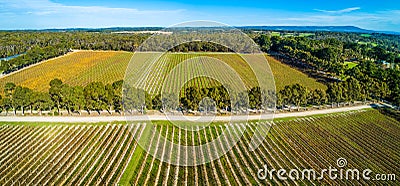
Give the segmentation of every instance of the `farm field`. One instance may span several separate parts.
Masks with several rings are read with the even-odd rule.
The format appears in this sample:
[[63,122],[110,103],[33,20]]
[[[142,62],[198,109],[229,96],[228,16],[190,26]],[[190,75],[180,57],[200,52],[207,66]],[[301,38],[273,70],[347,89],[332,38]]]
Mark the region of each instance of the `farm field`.
[[136,147],[133,136],[140,136],[144,125],[139,124],[135,125],[59,125],[55,124],[41,125],[36,123],[33,125],[6,125],[2,124],[0,128],[1,137],[1,162],[0,185],[74,185],[91,184],[97,185],[107,183],[116,183],[120,178],[129,160],[130,155],[133,153]]
[[[256,125],[252,123],[213,123],[203,129],[196,131],[187,131],[166,122],[154,121],[156,128],[159,132],[149,132],[147,125],[143,123],[124,124],[120,123],[111,124],[103,123],[96,124],[24,123],[1,123],[0,130],[0,157],[1,164],[0,185],[35,183],[57,185],[74,185],[78,184],[91,185],[118,184],[125,185],[158,185],[162,184],[175,185],[202,185],[206,184],[219,185],[232,185],[269,184],[276,185],[289,184],[293,185],[330,184],[337,185],[350,184],[342,179],[331,180],[327,177],[321,180],[279,180],[275,175],[272,180],[257,180],[257,171],[265,165],[272,169],[299,169],[312,168],[319,171],[330,166],[335,167],[337,158],[345,158],[348,163],[345,168],[370,169],[375,173],[399,174],[400,158],[400,122],[372,110],[356,111],[291,119],[282,119],[262,122],[262,132],[270,130],[267,137],[256,151],[249,151],[248,144]],[[242,131],[246,132],[230,152],[219,159],[203,165],[186,167],[182,166],[175,166],[162,162],[145,152],[135,141],[133,137],[147,140],[156,149],[166,156],[174,150],[158,142],[160,135],[165,136],[177,144],[188,145],[199,145],[216,138],[225,129],[228,135],[215,148],[220,149],[225,148],[228,141]],[[197,159],[210,156],[213,151],[180,152],[178,158]],[[387,184],[398,184],[398,181],[377,182],[360,179],[351,181],[351,184],[374,185]],[[186,126],[195,129],[200,126],[194,124]]]
[[[49,82],[55,78],[60,78],[65,83],[72,85],[85,85],[94,81],[100,81],[104,83],[111,83],[124,78],[126,68],[132,56],[132,53],[126,52],[100,51],[78,51],[64,57],[51,60],[35,66],[24,69],[19,72],[0,78],[0,89],[2,90],[6,82],[12,82],[35,90],[46,91],[49,87]],[[243,81],[247,87],[253,86],[255,81],[254,76],[248,67],[240,57],[234,54],[212,53],[170,53],[172,54],[163,55],[155,67],[156,68],[166,67],[164,71],[156,70],[152,72],[148,78],[155,84],[151,84],[144,85],[153,93],[158,93],[161,89],[160,82],[166,75],[166,70],[170,70],[180,62],[187,59],[197,57],[201,64],[191,63],[198,66],[193,66],[194,73],[202,73],[206,71],[216,76],[227,79],[228,74],[224,71],[223,73],[217,70],[217,66],[213,65],[212,61],[206,61],[207,57],[221,60],[225,62],[235,70],[243,79]],[[322,84],[302,73],[266,55],[272,71],[275,76],[275,82],[278,90],[282,89],[285,85],[300,83],[311,89],[319,88],[326,89],[325,85]],[[188,84],[215,85],[215,83],[212,79],[198,78]]]
[[125,52],[103,51],[78,51],[63,57],[47,61],[38,65],[32,66],[13,74],[7,76],[0,79],[0,87],[2,90],[6,82],[10,82],[36,90],[41,91],[47,91],[49,87],[49,83],[53,78],[58,78],[71,85],[85,85],[93,81],[101,81],[105,83],[111,83],[115,80],[122,79],[124,72],[122,72],[125,68],[133,53]]

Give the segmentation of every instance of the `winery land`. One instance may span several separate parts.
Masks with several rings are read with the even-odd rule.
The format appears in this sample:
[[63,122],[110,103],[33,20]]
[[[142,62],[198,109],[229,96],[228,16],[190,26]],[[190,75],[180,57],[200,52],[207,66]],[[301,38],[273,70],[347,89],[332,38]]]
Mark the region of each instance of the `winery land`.
[[[251,185],[399,185],[400,163],[400,37],[395,34],[338,31],[276,30],[260,27],[239,27],[241,39],[229,32],[219,35],[226,27],[180,28],[173,30],[128,28],[16,31],[0,31],[0,185]],[[178,36],[187,38],[199,38],[204,31],[206,37],[232,44],[236,43],[235,47],[199,40],[185,42],[169,47],[168,43],[180,41]]]

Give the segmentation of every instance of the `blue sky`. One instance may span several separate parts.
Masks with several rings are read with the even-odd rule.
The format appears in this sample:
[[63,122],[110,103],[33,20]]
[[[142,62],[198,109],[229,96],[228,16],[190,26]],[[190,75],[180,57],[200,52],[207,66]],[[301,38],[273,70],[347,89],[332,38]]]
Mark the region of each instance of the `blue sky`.
[[329,25],[350,25],[373,30],[400,31],[400,3],[386,0],[373,1],[339,0],[335,1],[317,0],[275,0],[271,1],[253,0],[245,0],[241,1],[233,0],[180,0],[176,1],[130,0],[116,1],[90,0],[0,0],[0,29],[32,29],[55,28],[69,28],[78,27],[91,28],[125,26],[167,26],[187,21],[200,20],[211,20],[234,26],[253,25],[266,25],[270,26],[283,25],[318,26]]

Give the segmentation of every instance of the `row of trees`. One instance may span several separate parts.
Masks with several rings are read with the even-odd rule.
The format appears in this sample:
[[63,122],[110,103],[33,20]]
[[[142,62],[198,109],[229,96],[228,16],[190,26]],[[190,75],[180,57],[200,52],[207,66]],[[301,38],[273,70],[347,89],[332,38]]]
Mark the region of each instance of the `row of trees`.
[[50,110],[55,109],[57,114],[62,110],[66,110],[68,114],[75,113],[81,114],[81,110],[85,110],[90,114],[91,111],[97,111],[100,115],[100,111],[106,110],[111,114],[112,111],[120,112],[122,109],[122,97],[121,93],[122,89],[122,81],[118,81],[111,84],[105,84],[98,82],[94,82],[90,83],[84,87],[80,86],[70,86],[67,84],[62,83],[61,79],[55,79],[50,82],[50,87],[48,92],[37,92],[25,87],[17,86],[13,83],[7,83],[4,88],[4,97],[2,97],[1,102],[2,111],[7,113],[12,110],[16,114],[17,110],[21,110],[23,115],[28,109],[31,113],[34,109],[40,114],[45,110]]
[[[188,112],[193,111],[207,112],[220,110],[229,111],[247,111],[247,109],[263,109],[261,101],[263,93],[258,86],[246,92],[230,95],[226,89],[222,86],[200,89],[196,87],[189,87],[183,90],[179,98],[175,95],[166,93],[162,95],[160,94],[154,96],[149,94],[144,90],[122,85],[123,81],[117,81],[111,84],[104,84],[100,82],[92,82],[85,86],[72,86],[65,84],[59,79],[53,79],[50,83],[50,87],[48,92],[37,92],[25,87],[17,86],[13,83],[7,83],[4,88],[4,97],[1,97],[1,111],[7,114],[11,111],[15,114],[20,110],[23,116],[28,110],[31,114],[35,110],[41,115],[43,111],[49,111],[54,110],[58,115],[62,110],[66,111],[70,114],[75,113],[80,114],[83,110],[90,114],[93,110],[99,114],[103,111],[107,111],[110,115],[114,112],[121,113],[124,111],[128,113],[144,113],[148,110],[159,110],[163,112],[174,111]],[[273,105],[271,100],[270,105]],[[232,102],[233,108],[231,107]]]
[[[227,110],[230,109],[230,98],[226,89],[221,86],[217,87],[200,89],[193,87],[185,89],[179,99],[174,94],[165,94],[152,96],[143,90],[123,85],[122,80],[109,84],[104,84],[100,82],[92,82],[85,86],[72,86],[65,84],[59,79],[54,79],[49,83],[50,87],[48,92],[36,92],[26,87],[18,86],[13,83],[6,83],[4,90],[4,95],[1,99],[1,105],[2,111],[7,113],[11,111],[15,114],[20,110],[23,115],[28,111],[33,112],[35,109],[41,115],[43,111],[55,110],[55,113],[59,113],[63,110],[68,112],[68,114],[76,113],[80,114],[83,109],[90,115],[93,110],[99,114],[104,110],[111,114],[115,112],[121,113],[123,111],[130,113],[138,112],[143,114],[150,109],[159,110],[163,112],[175,110],[186,111],[192,110],[196,111],[202,109],[202,111],[211,111],[211,103],[215,102],[216,107]],[[241,101],[236,104],[237,108],[247,106],[248,101]],[[254,100],[255,96],[249,96],[251,105],[255,108]],[[202,98],[206,97],[210,98],[208,102]],[[243,100],[248,97],[242,96]]]
[[[55,79],[50,82],[50,87],[48,92],[37,92],[25,87],[17,86],[13,83],[7,83],[4,88],[4,97],[1,98],[1,105],[2,111],[7,113],[12,110],[15,115],[19,109],[24,115],[28,110],[32,113],[34,109],[41,115],[42,111],[46,111],[54,110],[56,114],[64,110],[70,114],[75,113],[80,114],[84,109],[89,115],[93,110],[99,114],[103,111],[107,111],[109,114],[126,112],[131,114],[136,113],[144,114],[148,110],[160,110],[161,112],[178,111],[185,113],[200,111],[205,113],[222,111],[227,112],[241,113],[250,111],[248,109],[260,110],[274,109],[275,105],[279,109],[295,106],[299,109],[302,106],[334,104],[345,103],[351,104],[355,101],[378,100],[386,96],[385,93],[390,94],[390,92],[383,84],[377,83],[370,85],[364,85],[354,78],[349,78],[348,80],[341,82],[329,84],[326,91],[321,89],[311,90],[299,84],[290,85],[286,86],[276,94],[272,91],[261,90],[260,87],[255,87],[247,91],[236,93],[226,89],[224,86],[220,86],[207,88],[189,87],[182,90],[179,96],[173,94],[151,95],[143,90],[124,85],[122,80],[109,84],[104,84],[100,82],[92,82],[85,86],[72,86],[65,84],[59,79]],[[378,98],[375,93],[371,93],[371,91],[381,92]]]
[[190,42],[181,44],[170,49],[169,51],[172,52],[190,52],[188,51],[197,52],[235,52],[225,46],[220,45],[215,43],[204,42],[198,41],[193,41],[195,42]]
[[361,87],[363,87],[356,79],[352,78],[346,81],[338,83],[333,83],[328,85],[328,89],[326,91],[322,89],[309,90],[308,88],[302,85],[298,84],[291,85],[285,86],[282,90],[277,93],[277,108],[285,108],[285,106],[289,106],[289,110],[291,106],[295,106],[299,109],[303,106],[311,106],[309,105],[319,106],[328,104],[332,104],[332,108],[335,104],[339,107],[340,103],[350,104],[356,101],[366,101],[368,97],[367,95],[368,93]]
[[[285,86],[282,90],[277,93],[277,108],[284,108],[285,106],[289,106],[289,110],[292,105],[297,106],[298,110],[301,106],[307,106],[312,105],[319,106],[328,104],[332,104],[332,108],[335,104],[339,107],[339,103],[350,104],[356,101],[380,100],[388,94],[390,93],[385,84],[381,83],[376,83],[367,88],[368,85],[364,85],[360,83],[356,78],[350,78],[345,81],[328,84],[328,88],[326,91],[321,89],[309,90],[305,86],[298,84]],[[381,94],[379,95],[371,92],[378,92]]]

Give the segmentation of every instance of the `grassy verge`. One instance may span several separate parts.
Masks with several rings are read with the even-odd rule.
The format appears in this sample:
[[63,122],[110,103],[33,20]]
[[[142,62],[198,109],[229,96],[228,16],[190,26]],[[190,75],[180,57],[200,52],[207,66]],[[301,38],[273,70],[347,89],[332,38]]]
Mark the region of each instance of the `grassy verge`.
[[[119,185],[130,185],[129,181],[133,176],[137,167],[138,166],[140,157],[144,155],[146,153],[144,149],[138,144],[132,156],[128,165],[124,171],[122,176],[119,182]],[[151,132],[152,131],[151,128],[146,126],[140,138],[140,140],[150,140]],[[139,142],[142,143],[146,143],[144,142]]]

